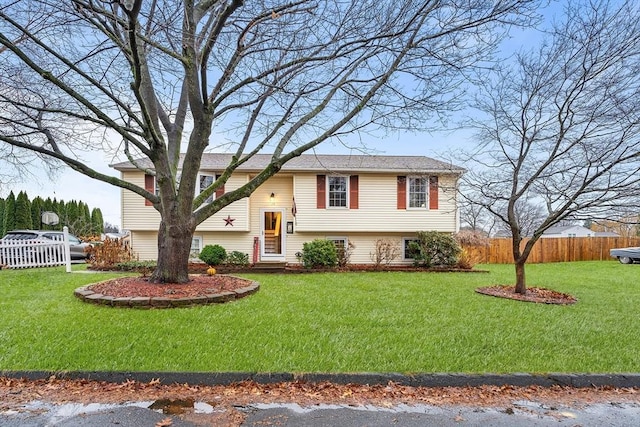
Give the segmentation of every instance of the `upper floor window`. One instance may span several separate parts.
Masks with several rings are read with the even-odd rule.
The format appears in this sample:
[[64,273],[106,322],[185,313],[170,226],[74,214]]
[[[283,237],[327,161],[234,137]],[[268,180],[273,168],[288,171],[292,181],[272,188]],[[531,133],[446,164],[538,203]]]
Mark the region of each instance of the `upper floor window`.
[[427,188],[428,182],[426,177],[408,177],[408,186],[409,208],[427,208]]
[[[199,190],[198,195],[204,191],[215,182],[216,176],[211,174],[200,174],[198,178],[199,180]],[[212,194],[202,203],[212,203],[214,199],[214,194]]]
[[438,176],[397,176],[397,209],[422,209],[437,210],[439,203],[439,181]]
[[328,176],[328,197],[329,207],[347,207],[348,188],[348,184],[347,177],[341,176]]
[[[195,191],[196,195],[197,196],[214,183],[219,176],[211,173],[200,173],[197,179],[198,179]],[[145,189],[159,197],[159,187],[156,181],[156,176],[149,174],[145,174],[144,181]],[[225,190],[225,186],[223,185],[216,189],[215,193],[209,196],[203,203],[210,203],[215,199],[224,195]],[[176,176],[176,187],[179,186],[181,178],[181,172],[179,171]],[[153,204],[149,200],[145,200],[145,205],[150,206]]]

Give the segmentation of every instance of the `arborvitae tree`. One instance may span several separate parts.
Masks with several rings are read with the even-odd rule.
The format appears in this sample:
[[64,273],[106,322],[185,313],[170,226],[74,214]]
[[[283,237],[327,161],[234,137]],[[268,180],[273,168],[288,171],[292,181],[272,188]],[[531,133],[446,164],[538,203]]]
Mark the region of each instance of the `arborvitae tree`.
[[5,204],[5,200],[2,198],[0,198],[0,237],[3,237],[6,233],[5,234],[4,223],[4,216]]
[[[52,228],[55,230],[62,230],[63,226],[68,223],[67,222],[66,207],[64,200],[61,200],[57,202],[56,208],[56,212],[58,215],[60,219],[59,223]],[[54,203],[56,203],[55,198],[54,199]]]
[[78,217],[78,203],[74,200],[70,200],[72,201],[67,202],[65,206],[65,210],[66,214],[65,221],[64,225],[67,225],[71,233],[77,234],[75,227],[77,223]]
[[104,227],[103,216],[100,209],[99,208],[95,208],[91,211],[91,215],[92,231],[94,235],[96,235],[100,234],[104,231]]
[[44,200],[38,195],[31,203],[31,209],[32,225],[34,229],[41,229],[43,224],[41,220],[43,209]]
[[15,229],[16,202],[15,196],[12,190],[5,201],[5,208],[4,213],[3,224],[4,233]]
[[22,190],[18,195],[16,199],[15,210],[15,229],[29,229],[33,228],[33,224],[31,214],[31,205],[27,194]]
[[93,225],[91,219],[91,214],[89,208],[87,204],[81,201],[80,206],[80,216],[82,220],[83,231],[82,235],[93,235]]
[[72,212],[74,208],[73,206],[77,206],[75,219],[70,220],[69,224],[68,224],[73,233],[79,236],[88,236],[92,234],[92,226],[90,213],[87,204],[81,201],[77,202],[73,201],[69,203],[68,208],[71,206],[71,211],[68,211],[68,213]]

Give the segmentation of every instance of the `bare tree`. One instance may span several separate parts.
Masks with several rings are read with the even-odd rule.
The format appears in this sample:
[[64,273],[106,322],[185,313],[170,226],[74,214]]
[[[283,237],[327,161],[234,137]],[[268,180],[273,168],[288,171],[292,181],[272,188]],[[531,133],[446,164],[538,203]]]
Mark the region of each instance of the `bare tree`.
[[[40,154],[36,152],[22,149],[14,146],[0,146],[0,190],[2,190],[2,185],[34,178],[30,170],[46,170],[52,178],[60,167],[60,163],[54,159]],[[0,45],[0,91],[4,92],[7,87],[7,96],[11,96],[11,85],[7,81],[17,78],[18,70],[15,64],[8,60],[9,55],[7,46]],[[46,26],[47,15],[31,10],[24,22],[25,28],[40,27]],[[17,33],[11,43],[15,46],[29,39],[25,33]],[[4,121],[4,117],[0,115],[0,126],[8,125],[11,121]]]
[[[610,217],[630,206],[637,206],[640,184],[640,18],[638,2],[613,3],[605,1],[567,3],[563,21],[555,25],[545,41],[538,49],[517,55],[516,66],[506,69],[488,81],[479,99],[478,106],[482,116],[473,122],[482,143],[474,153],[463,185],[470,189],[469,197],[498,217],[511,230],[516,278],[516,293],[526,293],[525,263],[535,243],[544,231],[566,219]],[[526,228],[518,212],[523,202],[544,207],[545,217],[536,226],[526,244],[521,244]]]
[[476,204],[464,198],[459,201],[458,207],[461,226],[463,228],[467,228],[473,231],[481,231],[486,233],[489,235],[492,228],[489,220],[490,214],[484,206]]
[[[186,282],[190,241],[196,226],[225,206],[247,196],[293,158],[327,140],[376,129],[418,129],[459,102],[464,73],[486,59],[509,25],[528,23],[538,3],[530,0],[487,1],[418,1],[266,0],[247,2],[240,0],[21,0],[0,8],[0,48],[4,49],[3,60],[17,77],[3,81],[0,96],[0,142],[58,159],[76,171],[139,194],[152,203],[162,217],[158,237],[158,265],[150,280],[157,282]],[[77,156],[81,150],[107,150],[114,150],[156,178],[159,195],[91,168]],[[224,147],[234,154],[225,171],[209,188],[196,197],[196,179],[204,150]],[[206,204],[207,198],[225,183],[236,169],[258,152],[272,152],[271,163],[248,183]],[[33,13],[47,17],[45,26],[34,26]]]
[[[527,200],[519,199],[513,206],[514,217],[519,225],[519,229],[522,237],[528,237],[533,235],[538,227],[543,223],[547,213],[545,210],[544,205]],[[508,224],[495,217],[496,221],[496,230],[505,234],[510,235],[512,231]],[[504,206],[503,209],[508,209],[508,206]]]

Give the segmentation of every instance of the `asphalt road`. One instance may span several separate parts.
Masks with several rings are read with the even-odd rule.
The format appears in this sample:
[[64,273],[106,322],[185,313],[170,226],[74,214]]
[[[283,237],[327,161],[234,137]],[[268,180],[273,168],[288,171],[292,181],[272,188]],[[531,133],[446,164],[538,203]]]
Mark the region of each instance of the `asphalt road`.
[[390,407],[333,405],[318,405],[303,407],[293,404],[259,404],[223,409],[217,409],[205,403],[196,403],[193,407],[181,414],[166,414],[160,409],[152,409],[154,402],[139,402],[121,405],[97,404],[47,404],[35,401],[26,404],[18,410],[0,412],[0,427],[41,427],[45,426],[68,427],[108,426],[129,427],[178,427],[212,425],[219,426],[237,425],[246,426],[294,426],[310,427],[341,426],[346,427],[405,426],[409,427],[426,426],[594,426],[640,426],[640,404],[630,403],[601,403],[571,407],[563,406],[555,407],[527,401],[516,402],[509,408],[454,406],[441,407],[425,405],[401,405]]

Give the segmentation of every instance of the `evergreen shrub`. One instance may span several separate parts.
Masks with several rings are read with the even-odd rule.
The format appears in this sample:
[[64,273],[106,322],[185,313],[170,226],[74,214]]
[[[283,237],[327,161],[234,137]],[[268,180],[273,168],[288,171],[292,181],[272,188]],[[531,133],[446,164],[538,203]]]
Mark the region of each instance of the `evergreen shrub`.
[[417,240],[409,243],[409,248],[414,261],[414,265],[423,267],[444,266],[450,267],[456,265],[461,252],[461,248],[455,238],[450,234],[433,231],[426,232],[422,231],[417,234]]
[[227,257],[226,251],[223,246],[217,245],[206,245],[202,250],[199,255],[199,259],[205,263],[211,266],[215,266],[219,265],[223,263]]
[[338,261],[338,253],[335,244],[331,241],[324,239],[315,239],[314,241],[303,243],[302,258],[302,262],[305,268],[333,267],[337,265]]

